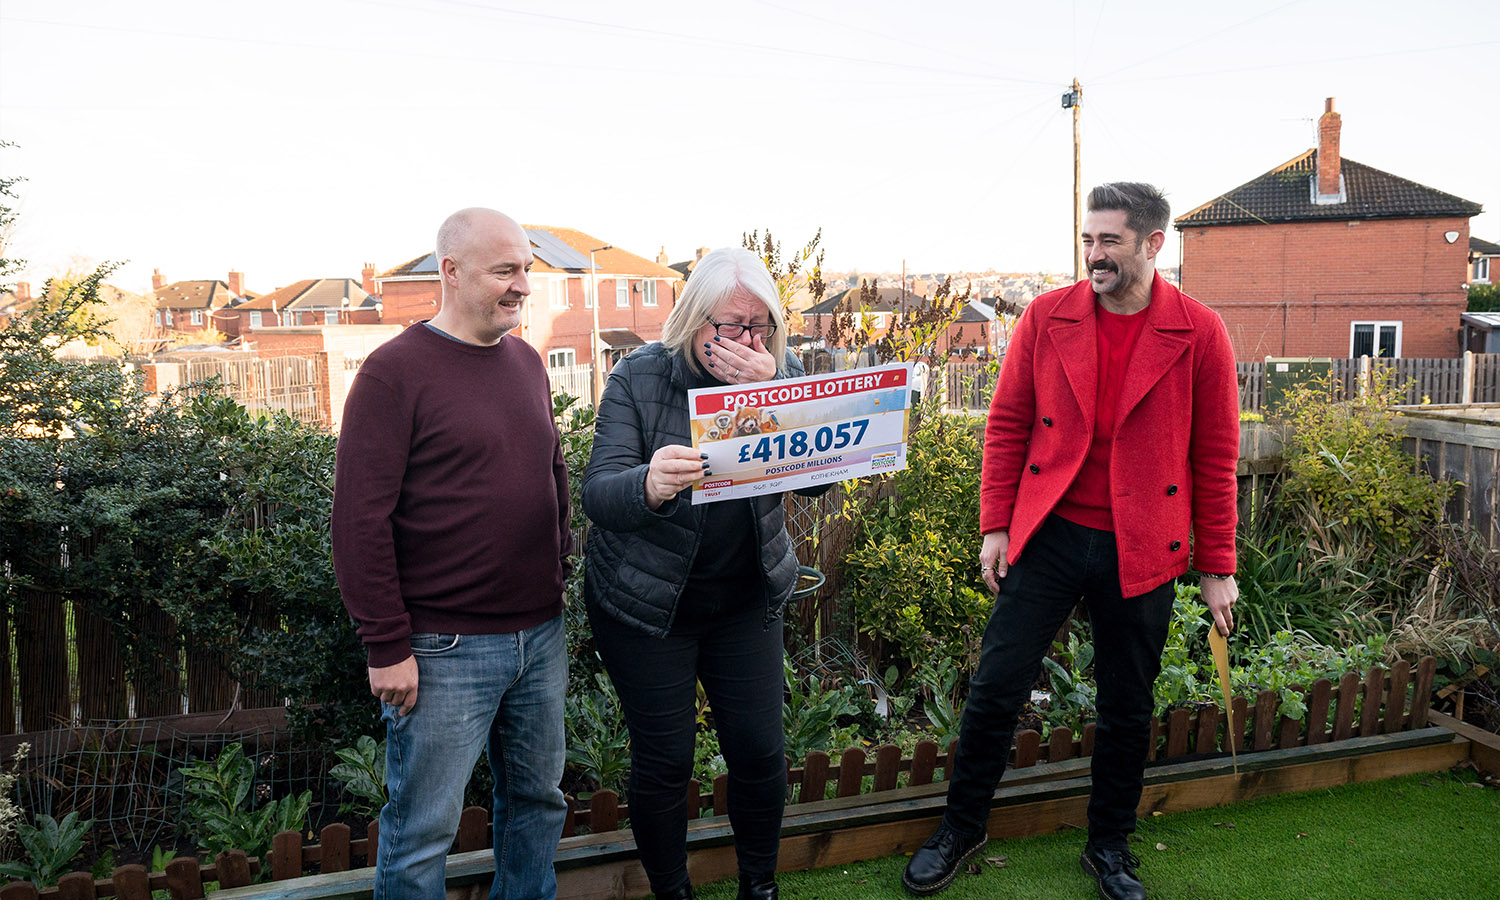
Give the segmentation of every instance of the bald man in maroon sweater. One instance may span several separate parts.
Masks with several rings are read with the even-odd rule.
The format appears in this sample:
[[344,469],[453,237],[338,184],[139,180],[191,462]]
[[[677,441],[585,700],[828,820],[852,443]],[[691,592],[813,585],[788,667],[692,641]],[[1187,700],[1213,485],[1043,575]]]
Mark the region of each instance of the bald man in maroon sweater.
[[552,861],[567,810],[559,785],[563,769],[566,656],[561,617],[563,585],[572,551],[566,469],[554,420],[547,374],[535,349],[508,332],[519,323],[533,261],[528,238],[516,222],[492,209],[461,209],[443,223],[436,238],[443,306],[432,320],[414,325],[369,355],[349,392],[338,448],[332,529],[334,561],[342,596],[367,649],[369,681],[387,727],[387,783],[390,799],[381,814],[375,897],[389,900],[444,897],[445,856],[457,831],[464,791],[481,749],[487,748],[495,780],[493,825],[496,872],[491,896],[548,900],[557,893]]

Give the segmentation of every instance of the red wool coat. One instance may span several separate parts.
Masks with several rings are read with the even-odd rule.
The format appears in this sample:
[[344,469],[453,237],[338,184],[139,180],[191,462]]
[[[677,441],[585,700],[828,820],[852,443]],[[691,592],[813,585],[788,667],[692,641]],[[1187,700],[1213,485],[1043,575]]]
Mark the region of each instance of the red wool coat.
[[[1228,333],[1217,314],[1155,275],[1145,324],[1125,374],[1110,461],[1113,522],[1119,549],[1119,577],[1125,597],[1141,594],[1188,570],[1191,539],[1194,566],[1203,572],[1235,572],[1236,470],[1239,442],[1237,378]],[[1097,394],[1096,297],[1088,281],[1038,296],[1025,310],[1009,343],[986,427],[981,486],[981,531],[1009,530],[1008,562],[1020,560],[1026,544],[1066,492],[1083,465],[1092,439]]]

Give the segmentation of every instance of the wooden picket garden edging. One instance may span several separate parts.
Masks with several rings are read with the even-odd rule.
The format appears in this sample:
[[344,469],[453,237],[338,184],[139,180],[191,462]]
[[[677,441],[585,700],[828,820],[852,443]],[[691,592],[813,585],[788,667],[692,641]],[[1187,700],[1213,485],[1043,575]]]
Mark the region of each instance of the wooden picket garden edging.
[[[1251,705],[1242,697],[1233,698],[1235,729],[1227,729],[1222,708],[1172,709],[1164,722],[1153,722],[1154,737],[1141,810],[1173,811],[1216,805],[1250,797],[1447,768],[1470,759],[1482,768],[1500,772],[1500,738],[1429,710],[1435,661],[1428,656],[1413,670],[1407,662],[1344,675],[1337,684],[1321,678],[1305,691],[1306,713],[1301,719],[1278,715],[1279,696],[1263,690]],[[816,751],[788,775],[795,789],[782,824],[782,869],[810,868],[911,851],[930,833],[942,811],[946,784],[936,778],[952,758],[933,742],[922,742],[907,759],[893,746],[846,749],[836,762]],[[174,900],[204,898],[204,882],[220,882],[215,898],[360,898],[372,895],[372,850],[378,843],[378,825],[373,821],[358,839],[345,824],[327,826],[312,845],[297,831],[278,834],[268,860],[249,859],[239,850],[220,854],[210,866],[191,858],[175,858],[162,873],[147,873],[143,866],[121,866],[110,879],[95,880],[86,872],[65,876],[57,887],[38,891],[28,882],[0,887],[0,900],[117,897],[123,900],[149,900],[152,890],[167,890]],[[1057,727],[1044,744],[1036,731],[1018,731],[1008,773],[997,794],[990,836],[1009,837],[1052,831],[1064,822],[1082,823],[1087,801],[1093,725],[1076,735]],[[569,797],[569,814],[557,858],[560,898],[619,898],[642,896],[649,892],[629,831],[619,829],[629,810],[613,791],[598,791],[584,810]],[[708,793],[691,786],[690,803],[713,813],[689,824],[689,863],[695,882],[730,877],[736,872],[731,833],[725,812],[725,779],[721,775]],[[448,868],[449,897],[484,896],[493,873],[488,810],[466,808]],[[1231,742],[1241,754],[1236,775],[1227,756]],[[271,884],[251,885],[251,879],[266,867]]]

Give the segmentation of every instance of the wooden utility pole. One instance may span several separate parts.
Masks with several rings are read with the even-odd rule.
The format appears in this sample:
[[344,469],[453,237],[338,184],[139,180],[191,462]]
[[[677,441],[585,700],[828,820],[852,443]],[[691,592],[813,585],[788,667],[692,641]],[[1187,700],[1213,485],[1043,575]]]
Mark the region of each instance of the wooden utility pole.
[[1083,280],[1085,271],[1081,235],[1083,211],[1081,189],[1081,144],[1080,140],[1081,86],[1076,76],[1071,85],[1071,91],[1063,95],[1063,107],[1072,109],[1074,161],[1073,169],[1074,179],[1074,216],[1073,231],[1074,253],[1074,268],[1073,277],[1075,282]]

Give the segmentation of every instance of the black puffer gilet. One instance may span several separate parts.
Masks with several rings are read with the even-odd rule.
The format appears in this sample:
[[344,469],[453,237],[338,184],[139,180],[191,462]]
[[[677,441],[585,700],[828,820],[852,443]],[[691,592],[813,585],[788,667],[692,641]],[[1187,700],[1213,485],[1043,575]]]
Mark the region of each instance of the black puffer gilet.
[[[591,458],[582,485],[582,503],[591,524],[586,544],[585,599],[617,620],[659,637],[669,632],[702,535],[702,513],[686,491],[652,511],[645,502],[644,483],[649,461],[658,448],[670,444],[691,445],[686,391],[692,382],[686,359],[655,342],[618,361],[611,372],[600,403]],[[751,498],[767,624],[780,616],[795,586],[798,565],[784,522],[780,493]],[[786,378],[803,375],[802,364],[788,353]]]

